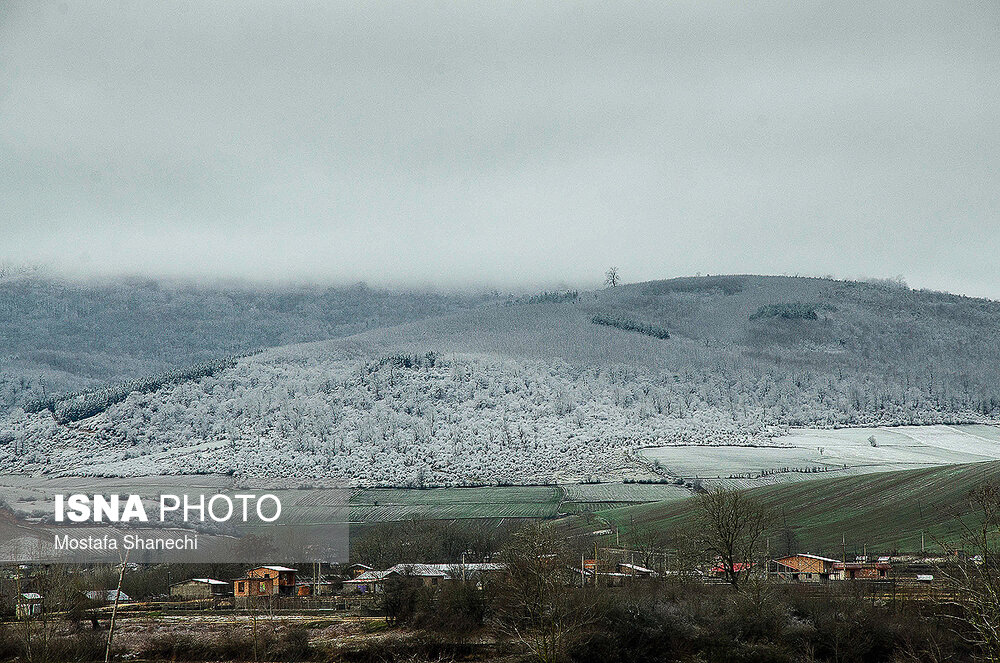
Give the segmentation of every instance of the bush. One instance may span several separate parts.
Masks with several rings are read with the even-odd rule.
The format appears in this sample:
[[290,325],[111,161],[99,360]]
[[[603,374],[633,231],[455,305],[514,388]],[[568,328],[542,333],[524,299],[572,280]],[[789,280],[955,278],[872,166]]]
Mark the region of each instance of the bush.
[[562,303],[571,302],[577,300],[579,296],[578,291],[572,291],[550,292],[546,291],[542,293],[528,297],[526,303],[530,304],[545,303]]
[[800,303],[781,303],[762,306],[754,313],[750,315],[749,320],[756,320],[770,318],[818,320],[818,316],[817,311],[818,305],[814,304]]
[[[141,657],[157,660],[180,660],[191,661],[246,660],[256,650],[258,660],[305,661],[313,659],[316,652],[309,643],[309,631],[303,626],[292,626],[279,630],[261,627],[256,633],[247,628],[232,628],[217,636],[195,633],[166,633],[150,637],[137,652]],[[69,658],[57,660],[74,660]]]

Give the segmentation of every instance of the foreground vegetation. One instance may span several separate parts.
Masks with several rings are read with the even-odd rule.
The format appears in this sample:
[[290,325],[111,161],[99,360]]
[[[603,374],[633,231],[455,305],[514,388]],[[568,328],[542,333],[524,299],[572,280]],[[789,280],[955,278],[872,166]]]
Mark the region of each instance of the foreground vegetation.
[[[265,605],[239,610],[199,610],[167,603],[119,614],[111,645],[114,660],[163,661],[505,661],[512,663],[662,662],[667,663],[903,663],[992,660],[990,645],[983,642],[971,611],[983,610],[988,626],[996,623],[995,605],[951,600],[947,592],[934,599],[863,582],[842,582],[819,586],[788,585],[749,575],[735,584],[708,584],[690,574],[631,581],[621,587],[585,583],[572,570],[586,544],[557,536],[551,529],[532,526],[508,530],[487,546],[499,545],[495,559],[507,565],[505,573],[432,587],[400,577],[386,584],[383,593],[351,612],[272,610]],[[110,615],[106,608],[96,612],[76,609],[9,621],[0,626],[0,661],[104,661]],[[461,531],[436,526],[424,537],[408,538],[415,530],[404,532],[397,549],[407,554],[415,547],[429,554],[442,538],[460,544]],[[130,572],[129,592],[155,591],[162,567]],[[205,570],[174,568],[175,577],[201,574]],[[48,589],[72,586],[63,578]],[[145,591],[137,584],[147,574]],[[453,555],[465,550],[455,545]]]

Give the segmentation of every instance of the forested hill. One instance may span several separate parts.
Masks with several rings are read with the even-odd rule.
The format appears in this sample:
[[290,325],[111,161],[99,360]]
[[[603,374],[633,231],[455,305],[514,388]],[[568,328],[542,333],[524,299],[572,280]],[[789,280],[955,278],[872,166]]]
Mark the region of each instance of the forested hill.
[[[819,406],[831,398],[851,398],[853,408],[875,414],[882,410],[926,400],[947,411],[1000,412],[1000,302],[929,291],[912,290],[896,282],[856,282],[814,278],[742,275],[695,277],[640,283],[588,293],[557,301],[515,302],[360,335],[351,341],[369,344],[368,353],[383,348],[434,348],[439,351],[479,352],[519,358],[560,359],[580,367],[631,366],[669,375],[689,372],[691,378],[706,372],[733,377],[726,393],[745,391],[748,381],[770,380],[813,388]],[[642,331],[641,327],[669,332],[669,338]],[[608,319],[623,322],[619,327],[604,324]]]
[[361,284],[350,287],[252,287],[248,285],[209,285],[132,279],[104,282],[78,282],[0,273],[0,412],[45,394],[65,392],[153,375],[259,348],[344,336],[368,329],[438,315],[480,304],[482,297],[377,290]]
[[0,438],[9,442],[0,455],[0,466],[22,470],[73,467],[84,452],[97,473],[228,472],[249,478],[257,471],[306,480],[340,477],[359,485],[421,485],[543,482],[601,477],[647,477],[659,471],[635,458],[639,446],[663,444],[765,444],[790,426],[885,425],[1000,420],[1000,303],[910,289],[894,283],[863,283],[787,277],[729,276],[676,279],[581,293],[552,293],[480,303],[474,307],[330,340],[274,348],[186,381],[152,382],[157,390],[109,400],[105,409],[88,402],[82,412],[103,412],[84,421],[55,421],[46,413],[20,413],[0,424]]

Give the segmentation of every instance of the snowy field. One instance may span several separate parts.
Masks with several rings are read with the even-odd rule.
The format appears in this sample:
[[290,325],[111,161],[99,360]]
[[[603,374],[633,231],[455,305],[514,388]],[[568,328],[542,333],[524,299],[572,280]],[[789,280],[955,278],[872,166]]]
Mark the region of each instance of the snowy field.
[[854,474],[986,461],[1000,459],[1000,427],[984,425],[932,425],[846,429],[793,429],[786,435],[774,439],[771,447],[723,446],[664,446],[642,449],[641,455],[669,474],[687,479],[719,480],[726,485],[752,485]]

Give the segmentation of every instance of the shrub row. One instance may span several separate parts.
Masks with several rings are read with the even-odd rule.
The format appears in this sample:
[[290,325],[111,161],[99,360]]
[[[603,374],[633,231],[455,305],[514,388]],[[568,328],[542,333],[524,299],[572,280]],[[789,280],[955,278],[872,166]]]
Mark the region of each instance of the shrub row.
[[551,292],[545,291],[527,298],[527,303],[531,304],[542,303],[562,303],[574,301],[579,297],[578,291],[561,291]]
[[111,406],[126,399],[132,393],[147,393],[155,391],[167,385],[206,377],[233,365],[238,359],[255,354],[260,350],[253,351],[203,363],[153,376],[135,379],[97,389],[83,391],[41,399],[26,404],[25,409],[29,414],[49,410],[60,423],[72,422],[94,416],[106,410]]
[[631,331],[662,339],[666,339],[670,338],[669,332],[664,328],[647,323],[641,322],[627,318],[602,314],[594,315],[591,321],[595,324],[609,326],[628,331]]

